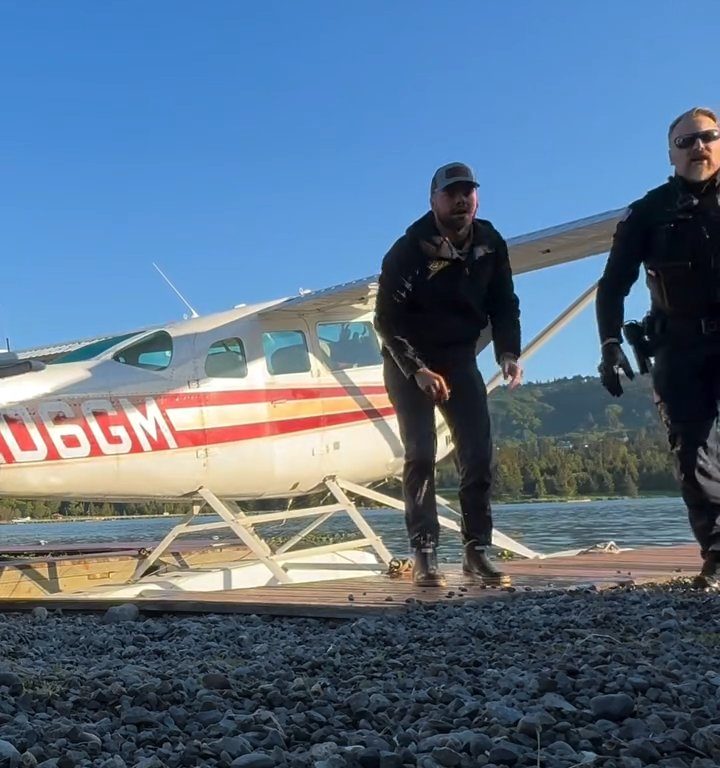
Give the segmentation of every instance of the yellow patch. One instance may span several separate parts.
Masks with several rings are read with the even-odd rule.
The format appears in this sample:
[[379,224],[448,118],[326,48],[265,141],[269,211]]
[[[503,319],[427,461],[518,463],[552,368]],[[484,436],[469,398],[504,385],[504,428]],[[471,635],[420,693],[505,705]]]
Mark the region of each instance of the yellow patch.
[[442,259],[433,261],[428,264],[428,268],[429,272],[428,279],[432,277],[445,267],[451,263],[447,260]]

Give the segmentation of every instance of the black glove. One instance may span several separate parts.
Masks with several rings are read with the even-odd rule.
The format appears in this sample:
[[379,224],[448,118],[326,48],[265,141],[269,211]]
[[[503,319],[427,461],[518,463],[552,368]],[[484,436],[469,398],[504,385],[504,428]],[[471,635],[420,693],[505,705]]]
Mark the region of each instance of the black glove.
[[624,392],[620,383],[619,370],[620,368],[629,379],[634,379],[634,374],[630,364],[619,343],[615,342],[611,342],[602,346],[601,350],[602,360],[598,368],[600,375],[602,385],[613,397],[619,397]]

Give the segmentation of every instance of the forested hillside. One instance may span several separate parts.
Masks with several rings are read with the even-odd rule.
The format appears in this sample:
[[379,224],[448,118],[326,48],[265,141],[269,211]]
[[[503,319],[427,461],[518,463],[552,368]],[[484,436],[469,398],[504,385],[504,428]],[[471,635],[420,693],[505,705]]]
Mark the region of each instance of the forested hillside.
[[[650,378],[644,375],[631,382],[623,381],[625,392],[621,398],[612,398],[601,386],[598,377],[579,377],[525,385],[511,392],[504,388],[494,391],[489,401],[497,453],[495,498],[508,499],[605,495],[633,496],[645,493],[677,493],[677,483],[665,433],[653,402]],[[443,488],[457,485],[457,475],[452,460],[442,462],[438,469],[438,482]]]
[[565,436],[590,433],[616,433],[620,431],[654,430],[660,426],[653,400],[649,376],[637,377],[632,381],[623,380],[624,394],[619,398],[613,398],[603,389],[598,377],[579,377],[560,379],[545,383],[527,384],[511,392],[505,387],[495,390],[488,399],[495,433],[498,439],[526,439],[532,436]]

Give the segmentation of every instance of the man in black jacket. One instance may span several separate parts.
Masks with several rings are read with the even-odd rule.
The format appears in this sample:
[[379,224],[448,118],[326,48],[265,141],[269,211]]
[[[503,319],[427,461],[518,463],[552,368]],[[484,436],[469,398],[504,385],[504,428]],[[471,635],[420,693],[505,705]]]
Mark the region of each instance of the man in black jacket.
[[497,583],[504,577],[487,556],[486,549],[491,546],[493,524],[490,504],[492,443],[485,384],[475,361],[480,332],[491,322],[495,355],[512,388],[521,382],[519,302],[515,294],[506,243],[489,221],[474,218],[478,205],[476,175],[463,163],[451,163],[438,169],[431,180],[431,210],[411,225],[383,258],[376,304],[375,326],[383,342],[384,378],[390,399],[396,411],[405,452],[403,479],[407,531],[414,551],[413,577],[416,584],[442,587],[446,582],[436,560],[439,531],[434,480],[436,454],[435,405],[439,407],[451,431],[460,478],[461,529],[464,546],[463,568],[466,573]]
[[717,424],[720,393],[720,127],[716,114],[701,106],[685,112],[671,123],[668,134],[670,160],[676,172],[669,180],[630,205],[624,219],[618,224],[605,270],[599,283],[596,305],[602,360],[599,368],[603,385],[614,397],[622,394],[619,369],[631,379],[634,375],[620,344],[625,300],[643,264],[652,305],[644,324],[655,359],[652,375],[656,401],[679,472],[682,495],[688,510],[689,522],[700,547],[703,565],[694,583],[701,588],[720,589],[720,437]]

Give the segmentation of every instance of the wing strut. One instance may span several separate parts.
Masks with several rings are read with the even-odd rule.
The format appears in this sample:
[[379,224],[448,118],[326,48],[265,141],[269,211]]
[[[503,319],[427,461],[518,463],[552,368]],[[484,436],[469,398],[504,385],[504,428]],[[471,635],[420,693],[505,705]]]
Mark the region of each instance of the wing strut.
[[[596,282],[562,312],[533,339],[522,351],[521,360],[529,358],[557,333],[583,311],[587,305],[594,300],[598,285]],[[488,394],[502,382],[502,372],[498,371],[487,383]]]

